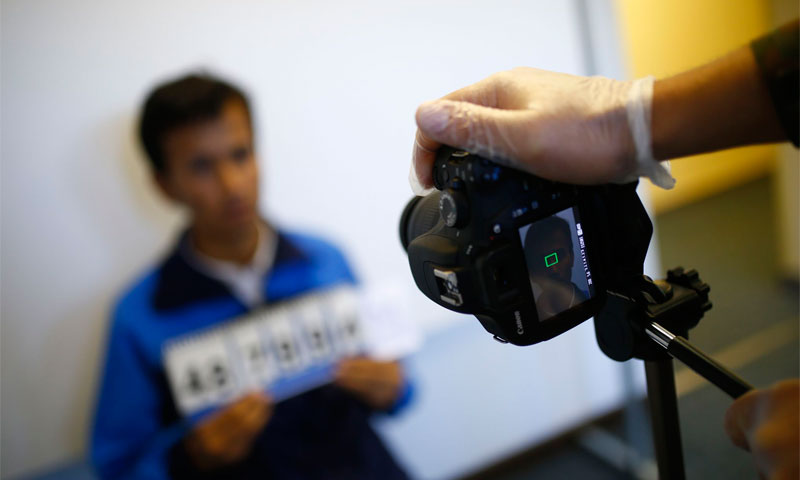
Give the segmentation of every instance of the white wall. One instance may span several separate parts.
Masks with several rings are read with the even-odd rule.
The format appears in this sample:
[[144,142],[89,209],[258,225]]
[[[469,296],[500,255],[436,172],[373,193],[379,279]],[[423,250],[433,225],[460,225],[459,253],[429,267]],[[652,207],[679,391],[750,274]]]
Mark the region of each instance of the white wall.
[[[156,197],[132,133],[139,102],[153,82],[203,66],[242,83],[253,94],[264,173],[262,203],[266,212],[284,225],[321,233],[342,245],[365,281],[404,285],[417,317],[436,338],[411,362],[423,387],[418,403],[403,419],[382,426],[403,460],[420,476],[438,478],[473,469],[592,413],[610,408],[618,399],[616,369],[595,351],[586,327],[547,346],[524,350],[494,345],[474,320],[445,313],[415,291],[396,233],[397,218],[410,193],[406,184],[416,105],[502,69],[524,64],[580,74],[583,62],[573,3],[543,0],[370,2],[366,1],[193,1],[4,0],[2,4],[1,145],[2,243],[1,262],[2,476],[8,476],[43,468],[84,454],[108,309],[115,294],[166,249],[181,222],[181,215]],[[433,431],[444,443],[459,439],[443,457],[421,442]],[[476,400],[497,402],[496,412],[477,408]],[[533,402],[524,413],[513,409],[522,401]],[[446,367],[456,357],[461,377]],[[508,414],[498,421],[504,430],[492,429],[498,412]],[[471,357],[469,348],[482,348],[484,358]],[[539,389],[541,375],[548,376],[546,395]],[[554,365],[553,356],[571,358],[565,365]],[[509,374],[492,385],[498,368]],[[601,387],[596,396],[586,392],[589,385]],[[574,358],[562,352],[582,348]]]

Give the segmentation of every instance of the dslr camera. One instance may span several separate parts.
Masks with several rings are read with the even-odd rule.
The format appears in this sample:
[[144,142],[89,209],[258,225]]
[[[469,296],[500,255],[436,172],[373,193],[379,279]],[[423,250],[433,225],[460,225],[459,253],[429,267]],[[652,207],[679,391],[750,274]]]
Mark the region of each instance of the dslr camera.
[[437,153],[433,174],[436,191],[425,197],[415,197],[405,206],[400,223],[400,235],[417,287],[431,300],[453,311],[475,315],[485,329],[499,341],[519,345],[529,345],[552,338],[597,314],[605,303],[609,291],[642,273],[644,259],[652,232],[652,225],[635,191],[637,182],[625,185],[579,186],[550,181],[500,165],[482,157],[449,147],[442,147]]
[[413,198],[404,209],[400,223],[400,235],[417,286],[429,299],[451,310],[475,315],[487,331],[504,344],[528,345],[547,340],[593,317],[598,346],[608,357],[622,362],[634,357],[644,360],[659,478],[684,478],[672,357],[677,358],[735,399],[754,387],[688,343],[688,333],[711,307],[708,295],[710,287],[701,280],[697,272],[678,267],[669,271],[666,280],[653,280],[643,275],[643,263],[654,228],[635,191],[638,181],[622,185],[580,186],[553,182],[497,164],[468,152],[445,147],[439,149],[432,174],[437,191],[427,196]]

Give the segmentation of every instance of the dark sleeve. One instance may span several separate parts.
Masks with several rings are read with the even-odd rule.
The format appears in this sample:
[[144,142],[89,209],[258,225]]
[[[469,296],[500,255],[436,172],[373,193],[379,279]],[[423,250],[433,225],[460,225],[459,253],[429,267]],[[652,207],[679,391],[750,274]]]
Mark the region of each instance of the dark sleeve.
[[800,97],[800,77],[798,73],[798,66],[800,62],[800,21],[796,20],[783,26],[771,33],[755,40],[750,44],[766,84],[777,115],[787,137],[796,147],[800,145],[800,127],[798,123]]
[[[228,466],[221,467],[213,470],[203,471],[195,467],[186,448],[185,437],[183,440],[175,444],[169,453],[168,462],[168,469],[171,480],[227,480],[245,478],[251,478],[252,474],[255,469],[251,466],[252,461],[251,456],[241,461]],[[267,473],[262,471],[258,477],[265,480],[269,478]]]

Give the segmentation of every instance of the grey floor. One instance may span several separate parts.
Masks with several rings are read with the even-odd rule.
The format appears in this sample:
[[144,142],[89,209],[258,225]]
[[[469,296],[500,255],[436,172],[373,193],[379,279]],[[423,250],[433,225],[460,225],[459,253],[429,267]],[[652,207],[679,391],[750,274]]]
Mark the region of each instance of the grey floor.
[[[691,342],[712,356],[732,359],[732,369],[757,387],[766,387],[781,379],[800,376],[798,287],[779,278],[776,267],[776,242],[771,181],[764,179],[657,217],[657,233],[663,269],[678,266],[697,269],[701,276],[711,287],[712,308],[690,334]],[[679,398],[680,423],[688,479],[756,479],[757,475],[748,454],[732,446],[722,430],[723,414],[732,400],[715,388],[702,381]],[[561,447],[527,457],[524,462],[514,461],[513,467],[494,469],[474,478],[491,478],[496,480],[549,479],[628,479],[633,477],[608,465],[579,446],[577,441],[566,440]],[[613,432],[621,431],[621,424],[603,426]]]

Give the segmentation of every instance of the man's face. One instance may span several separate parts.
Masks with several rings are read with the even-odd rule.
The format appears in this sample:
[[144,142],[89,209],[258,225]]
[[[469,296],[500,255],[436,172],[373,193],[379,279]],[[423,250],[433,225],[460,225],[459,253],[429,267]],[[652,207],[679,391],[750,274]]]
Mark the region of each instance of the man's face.
[[254,153],[252,133],[246,109],[241,102],[232,99],[222,108],[219,117],[177,128],[164,137],[165,172],[158,174],[158,182],[163,191],[172,199],[187,206],[192,212],[195,225],[218,231],[233,230],[250,225],[257,217],[258,187],[258,168]]

